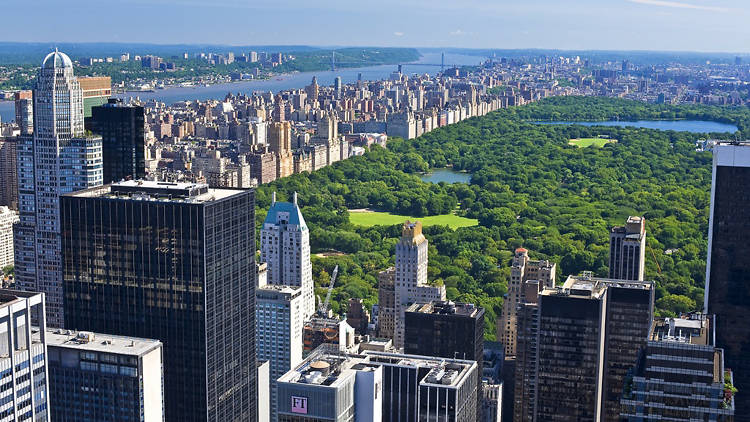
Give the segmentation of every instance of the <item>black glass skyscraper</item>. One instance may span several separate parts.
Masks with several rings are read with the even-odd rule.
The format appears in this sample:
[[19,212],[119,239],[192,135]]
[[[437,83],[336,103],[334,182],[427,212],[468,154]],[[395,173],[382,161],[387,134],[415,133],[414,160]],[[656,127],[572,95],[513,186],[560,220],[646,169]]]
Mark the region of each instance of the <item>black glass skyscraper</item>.
[[742,391],[750,392],[750,301],[750,144],[719,144],[713,148],[713,174],[708,243],[708,256],[705,295],[705,310],[716,315],[716,346],[724,349],[726,367],[733,369],[734,384],[740,392],[735,397],[735,421],[750,421],[750,394],[741,394]]
[[[416,303],[409,306],[405,312],[404,353],[417,355],[476,361],[478,366],[477,377],[477,385],[481,387],[484,357],[484,318],[485,310],[468,303],[456,303],[448,301],[436,301],[431,303]],[[481,395],[477,394],[477,415],[481,415]]]
[[145,177],[145,149],[144,126],[144,107],[125,105],[118,99],[110,99],[108,103],[101,106],[92,107],[91,127],[92,131],[102,136],[103,160],[103,183],[109,183],[132,179],[141,179]]
[[255,245],[254,192],[250,190],[211,189],[205,184],[128,181],[72,193],[61,198],[62,237],[66,315],[65,326],[74,329],[162,340],[164,347],[164,366],[165,412],[167,421],[254,421],[257,389],[254,319],[254,259]]

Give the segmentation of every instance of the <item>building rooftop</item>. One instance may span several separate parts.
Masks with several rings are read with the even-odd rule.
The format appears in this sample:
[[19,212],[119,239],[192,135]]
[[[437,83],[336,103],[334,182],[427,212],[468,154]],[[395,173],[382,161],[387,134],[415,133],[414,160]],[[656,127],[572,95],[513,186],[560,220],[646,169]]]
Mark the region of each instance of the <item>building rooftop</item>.
[[476,362],[467,360],[449,359],[367,350],[361,354],[345,353],[330,345],[324,344],[314,350],[308,358],[294,369],[281,376],[277,381],[288,383],[310,384],[335,388],[359,370],[373,370],[384,365],[429,369],[427,375],[420,380],[420,384],[426,384],[439,385],[443,387],[458,387],[463,381],[472,368],[477,366]]
[[653,281],[640,281],[612,279],[594,277],[590,272],[585,272],[581,275],[575,276],[571,274],[561,287],[549,288],[545,289],[541,294],[546,296],[559,295],[563,295],[594,298],[599,299],[608,287],[613,287],[646,290],[651,290],[653,287]]
[[126,355],[141,356],[151,351],[156,348],[161,347],[162,343],[158,340],[102,334],[82,331],[79,332],[70,330],[60,329],[47,329],[46,334],[47,346],[61,347],[86,351],[91,351]]
[[471,317],[478,317],[482,313],[480,308],[471,303],[455,303],[451,301],[436,301],[428,303],[415,303],[409,306],[405,311],[408,312],[428,314],[455,315]]
[[638,216],[629,216],[624,226],[616,226],[611,229],[611,233],[624,234],[626,239],[640,240],[645,233],[645,218]]
[[675,318],[663,318],[655,319],[652,324],[649,340],[663,342],[673,342],[705,346],[713,346],[713,316],[700,313],[692,313]]
[[140,180],[128,180],[75,192],[63,196],[80,197],[92,197],[118,199],[125,199],[145,201],[171,202],[204,203],[223,199],[244,192],[240,189],[214,189],[203,183],[167,182]]
[[301,230],[306,230],[307,226],[297,202],[297,195],[295,191],[292,202],[280,202],[276,201],[276,193],[274,192],[272,196],[272,203],[264,221],[264,225],[268,224],[272,225],[281,224],[299,225]]

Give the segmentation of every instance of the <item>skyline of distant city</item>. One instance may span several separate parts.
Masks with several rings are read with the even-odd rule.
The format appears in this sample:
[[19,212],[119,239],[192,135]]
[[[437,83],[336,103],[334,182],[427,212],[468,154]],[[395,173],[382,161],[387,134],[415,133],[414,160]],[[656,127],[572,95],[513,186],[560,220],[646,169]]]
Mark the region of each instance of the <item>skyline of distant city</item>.
[[[592,0],[581,0],[563,7],[551,0],[506,4],[472,0],[457,5],[443,0],[430,2],[422,0],[407,2],[384,0],[375,5],[354,4],[333,0],[312,7],[298,0],[281,0],[269,5],[233,0],[210,2],[194,0],[129,0],[103,8],[90,0],[69,1],[64,8],[48,0],[33,3],[10,0],[1,9],[9,16],[35,16],[35,30],[30,32],[24,19],[8,20],[0,29],[0,41],[56,42],[144,42],[161,44],[194,43],[238,45],[336,45],[357,46],[368,45],[416,47],[531,48],[574,50],[638,50],[661,51],[747,52],[750,29],[744,24],[750,16],[750,11],[738,0],[619,0],[605,3]],[[59,22],[85,21],[91,24],[67,26],[62,32]],[[109,25],[112,16],[118,16],[119,25]]]

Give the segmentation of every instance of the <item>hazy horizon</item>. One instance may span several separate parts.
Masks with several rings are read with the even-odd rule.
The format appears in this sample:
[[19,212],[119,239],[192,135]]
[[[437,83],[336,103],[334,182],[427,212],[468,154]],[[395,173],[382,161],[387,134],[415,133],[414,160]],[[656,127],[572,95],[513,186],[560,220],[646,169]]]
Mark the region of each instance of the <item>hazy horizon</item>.
[[104,5],[95,0],[68,0],[62,5],[56,0],[25,1],[7,0],[1,9],[8,18],[0,28],[0,40],[10,42],[69,43],[101,42],[243,46],[252,45],[356,46],[440,48],[575,50],[734,53],[750,53],[750,26],[745,24],[750,16],[750,6],[738,0],[576,0],[563,3],[553,0],[535,0],[509,3],[486,0],[467,0],[458,3],[445,0],[382,0],[375,5],[339,0],[324,0],[312,6],[302,0],[278,0],[270,4],[241,0],[125,0]]

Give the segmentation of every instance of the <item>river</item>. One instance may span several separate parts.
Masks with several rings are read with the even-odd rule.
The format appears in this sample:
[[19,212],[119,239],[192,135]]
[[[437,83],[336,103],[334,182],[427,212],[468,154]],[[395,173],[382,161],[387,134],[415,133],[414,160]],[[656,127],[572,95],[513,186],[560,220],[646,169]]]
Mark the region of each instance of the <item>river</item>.
[[[357,68],[342,68],[335,71],[321,71],[296,73],[276,76],[270,79],[254,80],[195,87],[180,87],[168,88],[151,92],[130,92],[115,95],[119,97],[130,97],[137,96],[143,100],[157,99],[168,104],[184,100],[194,100],[223,99],[228,92],[249,94],[256,91],[270,91],[274,92],[292,89],[298,89],[310,84],[313,76],[317,77],[319,85],[333,85],[334,80],[337,76],[341,77],[344,84],[356,82],[360,73],[363,79],[372,81],[386,79],[397,69],[397,65],[379,65]],[[422,74],[428,73],[432,75],[437,74],[440,70],[440,66],[427,66],[423,64],[440,64],[442,54],[433,52],[421,52],[422,56],[412,65],[404,63],[403,72],[409,74],[417,73]],[[445,59],[446,67],[454,65],[476,65],[485,59],[480,56],[475,56],[445,53]],[[0,102],[0,119],[4,122],[14,121],[14,107],[12,101]]]
[[739,129],[734,125],[710,121],[690,120],[677,120],[650,120],[628,121],[553,121],[532,122],[538,124],[560,124],[571,125],[594,126],[607,126],[630,127],[644,128],[662,130],[684,131],[694,133],[711,133],[716,132],[721,133],[725,132],[734,133]]

